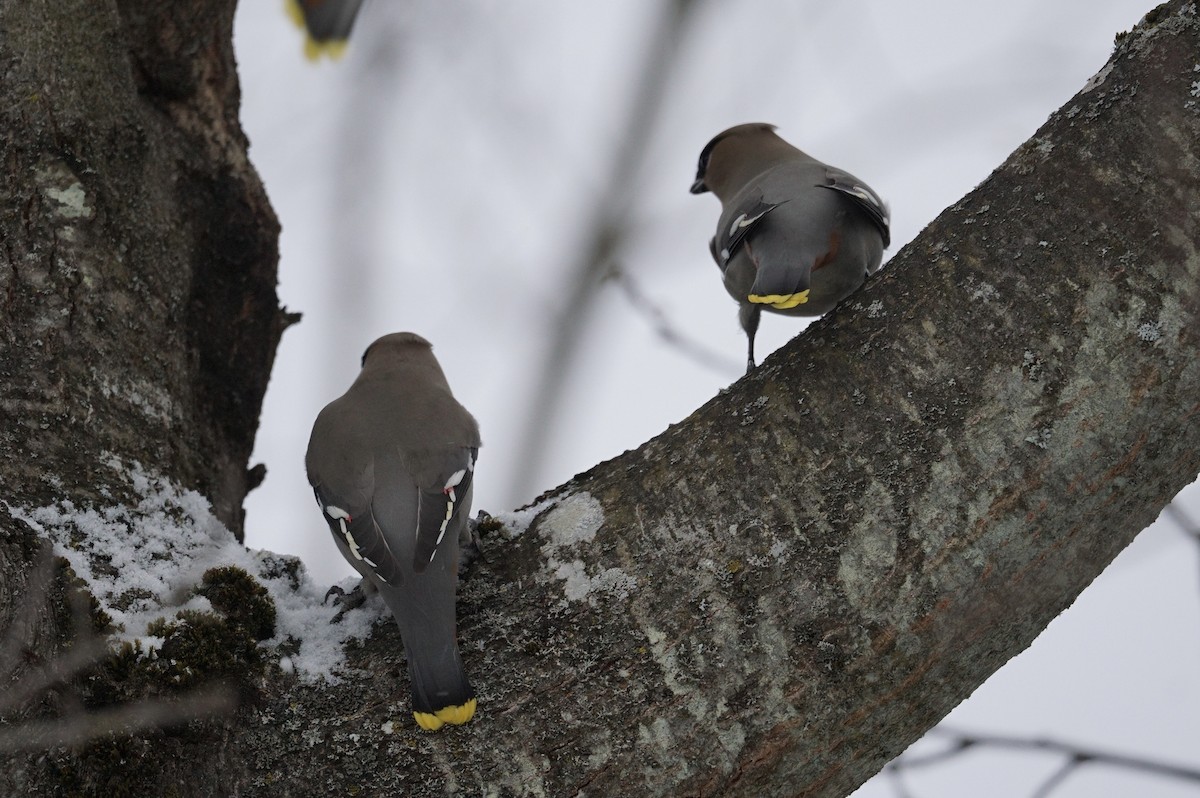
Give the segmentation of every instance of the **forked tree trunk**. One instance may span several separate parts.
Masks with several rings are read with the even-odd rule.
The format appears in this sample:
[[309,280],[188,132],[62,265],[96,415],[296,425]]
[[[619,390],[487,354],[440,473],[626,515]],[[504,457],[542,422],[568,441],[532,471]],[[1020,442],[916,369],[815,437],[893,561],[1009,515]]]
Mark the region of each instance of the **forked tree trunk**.
[[[1033,640],[1200,469],[1200,15],[1194,3],[1173,0],[1120,40],[1112,61],[978,189],[940,216],[858,294],[678,426],[548,494],[532,527],[511,539],[497,534],[460,599],[460,641],[481,700],[477,718],[466,727],[426,735],[395,709],[407,701],[398,637],[389,623],[351,658],[364,672],[335,687],[311,688],[269,669],[254,698],[230,720],[152,736],[124,766],[131,783],[168,794],[641,795],[845,796]],[[64,495],[98,503],[129,488],[97,483],[99,457],[133,458],[203,492],[235,526],[260,399],[283,319],[273,294],[276,226],[245,156],[229,42],[230,3],[6,4],[2,7],[5,190],[0,275],[5,347],[0,356],[4,493],[25,502]],[[0,620],[11,618],[31,549],[28,527],[0,511],[5,589]],[[0,776],[9,789],[59,790],[65,757],[12,756]],[[71,787],[85,791],[118,766],[94,756],[70,770]]]

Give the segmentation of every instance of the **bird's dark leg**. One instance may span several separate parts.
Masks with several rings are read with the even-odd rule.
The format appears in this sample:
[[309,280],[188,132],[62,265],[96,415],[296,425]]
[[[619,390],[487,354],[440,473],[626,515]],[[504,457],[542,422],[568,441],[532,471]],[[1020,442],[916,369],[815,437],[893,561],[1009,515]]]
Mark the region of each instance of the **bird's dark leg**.
[[739,311],[739,321],[748,338],[747,375],[755,368],[754,345],[755,337],[761,316],[761,309],[758,305],[747,303],[741,305]]
[[465,582],[471,565],[478,559],[484,559],[479,528],[480,522],[491,519],[482,509],[479,513],[480,520],[468,519],[459,538],[459,557],[457,567],[457,572],[459,584]]
[[360,607],[366,601],[367,592],[364,588],[365,580],[362,580],[350,593],[346,593],[340,586],[334,585],[328,590],[324,598],[324,603],[328,602],[331,596],[335,596],[335,604],[340,606],[339,611],[329,623],[339,623],[347,611]]

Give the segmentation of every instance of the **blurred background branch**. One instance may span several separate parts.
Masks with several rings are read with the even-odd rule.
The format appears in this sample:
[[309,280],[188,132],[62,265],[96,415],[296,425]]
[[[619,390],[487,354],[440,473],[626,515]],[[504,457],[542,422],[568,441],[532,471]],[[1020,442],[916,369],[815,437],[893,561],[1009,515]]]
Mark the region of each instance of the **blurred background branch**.
[[688,335],[672,322],[665,311],[643,292],[636,280],[620,263],[614,262],[606,278],[616,285],[635,311],[651,326],[655,333],[665,344],[678,351],[681,355],[706,368],[717,372],[726,377],[738,375],[744,364],[710,348]]
[[[915,753],[910,750],[889,763],[875,781],[885,779],[891,784],[897,798],[921,798],[926,794],[912,790],[903,776],[915,771],[932,771],[942,766],[957,765],[970,754],[985,751],[1010,751],[1027,754],[1028,761],[1019,765],[1021,769],[1036,772],[1039,760],[1050,754],[1060,762],[1042,781],[1031,788],[1030,798],[1049,798],[1085,765],[1101,765],[1132,775],[1167,779],[1200,795],[1200,768],[1177,764],[1127,752],[1108,750],[1051,738],[1000,734],[992,732],[968,733],[940,723],[928,732],[923,742],[941,747],[939,751]],[[1200,544],[1200,526],[1177,498],[1164,508],[1162,515],[1179,532]],[[986,763],[971,764],[964,761],[959,765],[981,782],[988,780]],[[1141,795],[1155,795],[1152,784],[1144,784],[1138,789]]]
[[607,181],[590,207],[590,218],[585,223],[585,238],[578,250],[578,258],[567,270],[556,317],[544,336],[548,349],[540,359],[533,380],[514,462],[521,466],[510,471],[510,486],[504,498],[505,506],[529,502],[539,490],[538,480],[550,450],[548,444],[562,420],[564,389],[574,375],[582,339],[592,321],[605,275],[614,268],[614,260],[624,246],[644,177],[649,146],[677,66],[677,55],[689,36],[692,18],[699,0],[663,0],[656,29],[644,47],[642,66],[635,71],[635,83],[625,95],[631,98],[625,114],[625,126],[611,160]]
[[929,732],[930,736],[944,742],[945,749],[936,753],[916,755],[905,754],[888,764],[884,772],[892,779],[898,798],[919,798],[904,786],[900,776],[909,771],[934,767],[986,748],[1027,753],[1031,756],[1050,755],[1061,761],[1054,771],[1034,789],[1029,798],[1047,798],[1072,775],[1086,765],[1100,765],[1190,784],[1200,792],[1200,768],[1189,767],[1120,752],[1106,751],[1054,739],[999,735],[990,733],[974,734],[938,726]]

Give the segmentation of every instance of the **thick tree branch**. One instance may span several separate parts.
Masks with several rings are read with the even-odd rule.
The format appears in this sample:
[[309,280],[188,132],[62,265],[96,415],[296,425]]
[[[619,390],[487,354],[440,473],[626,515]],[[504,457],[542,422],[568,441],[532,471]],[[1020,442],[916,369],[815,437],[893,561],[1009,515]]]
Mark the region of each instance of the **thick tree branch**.
[[[139,788],[179,789],[197,794],[308,794],[357,788],[369,794],[630,795],[844,795],[882,767],[1034,638],[1200,469],[1200,219],[1200,117],[1194,68],[1200,47],[1200,17],[1194,3],[1173,0],[1121,40],[1111,63],[982,185],[935,221],[858,294],[685,421],[635,451],[600,465],[544,498],[529,529],[491,536],[489,558],[461,593],[459,638],[481,702],[477,718],[466,727],[428,736],[409,723],[401,647],[393,626],[384,624],[351,659],[362,670],[336,686],[313,687],[269,669],[235,722],[155,740],[136,771]],[[59,759],[26,760],[0,772],[12,784],[54,786]],[[40,462],[82,485],[88,476],[68,450],[59,447]],[[45,401],[61,401],[62,387],[40,383]],[[14,540],[27,531],[10,517],[3,522]],[[6,238],[13,273],[26,266]],[[103,767],[84,757],[73,773]],[[29,189],[35,198],[75,196]],[[46,218],[39,205],[24,218]]]
[[[492,543],[491,564],[464,591],[460,634],[482,698],[479,721],[451,737],[404,736],[416,748],[399,763],[404,776],[382,776],[388,743],[353,751],[369,784],[428,796],[452,789],[512,794],[845,795],[918,737],[1038,634],[1200,469],[1199,255],[1200,115],[1193,96],[1200,21],[1190,3],[1172,3],[1122,40],[1111,63],[978,189],[939,218],[858,295],[711,403],[642,448],[598,467],[551,494],[533,527],[504,546]],[[375,678],[359,687],[386,691],[389,678]],[[338,751],[338,729],[322,738]],[[283,754],[271,769],[287,773]]]

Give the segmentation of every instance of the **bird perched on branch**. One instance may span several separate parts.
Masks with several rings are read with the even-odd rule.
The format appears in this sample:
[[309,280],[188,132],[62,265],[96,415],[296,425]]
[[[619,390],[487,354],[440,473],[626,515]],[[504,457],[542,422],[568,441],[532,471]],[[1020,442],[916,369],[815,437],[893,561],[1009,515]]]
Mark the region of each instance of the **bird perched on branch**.
[[306,454],[306,470],[318,503],[342,555],[362,575],[364,592],[378,591],[397,622],[407,656],[415,721],[426,730],[465,723],[473,716],[477,702],[457,649],[455,605],[460,538],[467,539],[475,460],[481,443],[477,422],[454,398],[428,341],[414,333],[395,333],[378,339],[365,351],[359,376],[344,395],[327,405],[316,418]]
[[868,185],[849,173],[820,162],[780,138],[771,124],[752,123],[735,126],[714,137],[702,150],[691,194],[713,192],[722,203],[722,212],[709,250],[723,274],[726,289],[739,304],[739,319],[748,339],[747,373],[755,367],[754,340],[762,310],[797,316],[819,316],[861,286],[866,276],[879,270],[883,251],[890,243],[888,207]]
[[324,55],[337,59],[344,53],[353,24],[363,0],[286,0],[287,9],[294,22],[306,30],[305,54],[312,61]]

